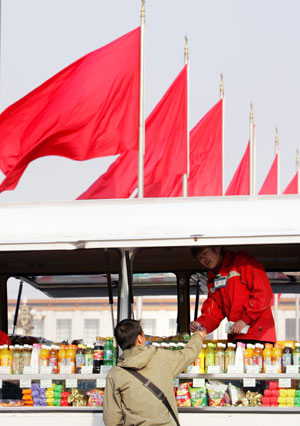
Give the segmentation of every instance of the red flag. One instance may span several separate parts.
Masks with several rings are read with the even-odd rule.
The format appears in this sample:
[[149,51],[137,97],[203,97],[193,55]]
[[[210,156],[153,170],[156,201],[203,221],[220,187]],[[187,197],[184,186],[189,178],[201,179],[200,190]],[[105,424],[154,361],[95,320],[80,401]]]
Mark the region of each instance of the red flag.
[[[222,118],[223,100],[221,99],[218,103],[211,108],[207,113],[190,132],[190,174],[188,182],[188,196],[211,196],[222,195],[222,134]],[[149,196],[155,197],[159,196],[168,197],[178,197],[182,196],[182,175],[179,174],[175,176],[169,176],[160,183],[149,186],[145,192]]]
[[297,171],[295,175],[284,191],[283,194],[299,194],[299,190],[298,186],[299,176],[298,177],[299,171]]
[[272,195],[278,194],[278,154],[276,154],[275,158],[268,174],[259,192],[259,195]]
[[[155,185],[160,186],[163,181],[165,176],[169,175],[173,176],[176,173],[185,174],[187,169],[187,67],[186,65],[146,120],[145,138],[144,179],[145,190],[144,194],[147,198],[148,185]],[[99,198],[127,198],[137,188],[138,172],[138,155],[136,151],[132,151],[134,152],[122,154],[111,166],[105,174],[101,176],[90,188],[78,197],[78,199]]]
[[250,142],[248,142],[247,148],[239,165],[228,187],[225,195],[250,195]]
[[113,155],[131,149],[137,149],[138,144],[140,44],[140,28],[137,28],[107,45],[81,58],[63,70],[5,110],[0,117],[0,167],[6,176],[0,187],[0,191],[14,189],[28,164],[36,158],[51,155],[57,155],[77,160],[84,160],[102,156]]

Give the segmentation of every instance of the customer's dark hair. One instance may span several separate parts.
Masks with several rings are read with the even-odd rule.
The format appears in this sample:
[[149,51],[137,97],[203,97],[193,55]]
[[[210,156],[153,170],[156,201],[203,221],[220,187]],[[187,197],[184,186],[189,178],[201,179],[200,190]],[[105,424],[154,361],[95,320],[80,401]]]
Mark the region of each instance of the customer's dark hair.
[[131,319],[124,319],[117,324],[114,331],[114,335],[118,344],[122,350],[128,349],[135,346],[137,337],[143,334],[143,330],[140,321]]

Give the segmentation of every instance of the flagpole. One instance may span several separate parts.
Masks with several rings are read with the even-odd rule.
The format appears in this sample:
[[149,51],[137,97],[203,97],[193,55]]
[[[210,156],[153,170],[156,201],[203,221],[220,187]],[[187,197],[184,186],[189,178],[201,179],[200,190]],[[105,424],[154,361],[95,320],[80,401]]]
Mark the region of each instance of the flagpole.
[[189,57],[188,42],[188,38],[186,34],[185,38],[184,59],[184,63],[187,67],[187,173],[183,175],[182,185],[183,191],[183,197],[187,197],[188,195],[188,179],[190,170],[189,158],[190,152],[189,121]]
[[221,73],[220,78],[220,99],[222,99],[222,194],[221,194],[223,197],[224,193],[224,136],[225,116],[225,103],[224,90],[223,73]]
[[145,141],[145,0],[142,0],[141,5],[141,16],[140,49],[140,98],[139,121],[139,144],[138,177],[138,198],[143,198],[144,194],[144,163]]
[[296,167],[298,183],[298,190],[297,192],[299,196],[300,193],[300,187],[299,183],[300,185],[299,172],[299,151],[297,147],[296,154]]
[[278,129],[276,126],[275,135],[275,156],[277,156],[278,154],[277,163],[277,186],[276,193],[278,196],[279,192],[279,175],[280,177],[279,171],[279,142]]
[[253,106],[251,101],[250,108],[250,195],[254,195],[255,191],[255,154],[254,140],[253,115]]

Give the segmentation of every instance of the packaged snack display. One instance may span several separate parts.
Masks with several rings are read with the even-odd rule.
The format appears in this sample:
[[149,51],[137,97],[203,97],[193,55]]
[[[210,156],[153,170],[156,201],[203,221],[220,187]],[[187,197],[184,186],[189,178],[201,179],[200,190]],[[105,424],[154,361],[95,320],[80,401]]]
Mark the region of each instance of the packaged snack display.
[[190,394],[191,401],[191,405],[192,407],[207,406],[207,394],[206,389],[204,386],[203,388],[187,386]]
[[227,385],[225,384],[214,381],[210,381],[207,385],[208,397],[209,406],[224,406],[225,400],[225,393],[227,389]]
[[189,392],[188,387],[192,385],[191,383],[182,383],[177,389],[176,394],[176,398],[177,406],[180,407],[191,407],[191,398]]
[[99,407],[103,406],[103,404],[104,390],[97,389],[93,389],[87,392],[88,398],[88,402],[87,404],[88,406]]
[[229,383],[228,386],[228,390],[230,398],[231,403],[232,405],[236,405],[237,403],[241,402],[244,397],[245,397],[245,393],[241,388],[236,386],[231,383]]

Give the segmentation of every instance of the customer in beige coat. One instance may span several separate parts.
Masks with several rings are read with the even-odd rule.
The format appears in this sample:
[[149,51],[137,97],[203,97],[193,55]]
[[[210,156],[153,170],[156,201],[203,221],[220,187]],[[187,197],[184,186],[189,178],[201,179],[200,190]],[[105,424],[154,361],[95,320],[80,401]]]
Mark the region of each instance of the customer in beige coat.
[[129,372],[119,367],[128,367],[136,370],[156,385],[166,396],[174,412],[178,416],[177,406],[173,389],[173,379],[196,359],[201,350],[205,333],[201,331],[196,331],[184,349],[179,351],[164,350],[153,346],[146,346],[145,336],[139,321],[133,320],[123,320],[115,327],[115,337],[123,352],[116,367],[113,367],[107,376],[103,407],[104,424],[108,426],[127,425],[170,425],[174,426],[175,422],[165,405],[135,377]]

